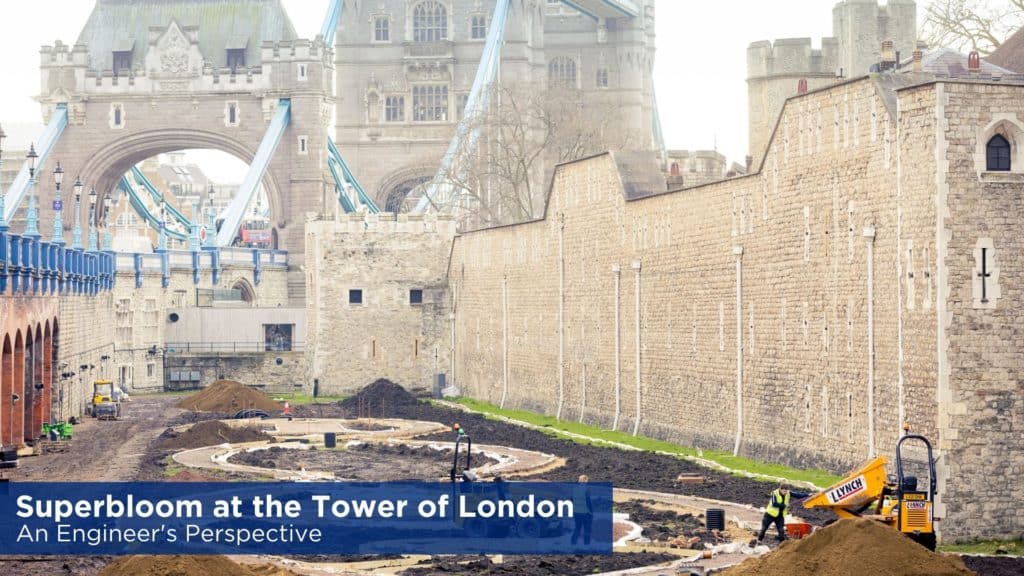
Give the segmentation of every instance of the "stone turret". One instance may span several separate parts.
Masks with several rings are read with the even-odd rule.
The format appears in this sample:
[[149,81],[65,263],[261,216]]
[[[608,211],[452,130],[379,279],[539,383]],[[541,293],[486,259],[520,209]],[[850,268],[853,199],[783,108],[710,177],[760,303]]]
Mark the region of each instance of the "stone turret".
[[806,87],[811,90],[830,84],[838,78],[850,78],[866,74],[881,60],[882,41],[892,41],[894,56],[904,59],[911,55],[916,45],[916,5],[914,0],[890,0],[882,7],[876,0],[842,0],[833,7],[833,37],[823,38],[820,51],[813,49],[809,38],[754,42],[748,48],[749,146],[754,168],[758,166],[785,100],[797,93],[802,79],[806,79]]
[[833,7],[833,33],[839,41],[840,56],[839,63],[845,77],[854,77],[868,72],[880,60],[882,41],[892,40],[894,50],[904,58],[910,55],[916,47],[916,3],[912,0],[891,0],[884,6],[880,6],[876,0],[843,0]]
[[759,162],[786,98],[797,93],[801,80],[806,80],[807,88],[812,89],[830,84],[835,81],[835,73],[838,54],[838,41],[834,38],[823,38],[820,49],[814,49],[810,38],[778,39],[774,43],[767,41],[753,42],[747,49],[748,72],[749,130],[749,149],[756,168]]

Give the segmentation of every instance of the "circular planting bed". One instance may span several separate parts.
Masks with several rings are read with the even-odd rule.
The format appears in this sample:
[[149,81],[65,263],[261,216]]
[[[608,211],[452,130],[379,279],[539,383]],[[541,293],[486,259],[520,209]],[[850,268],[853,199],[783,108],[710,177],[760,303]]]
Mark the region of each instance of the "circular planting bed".
[[[228,459],[228,463],[280,470],[313,470],[331,472],[339,479],[366,481],[433,480],[449,475],[453,455],[451,450],[422,446],[394,445],[361,443],[335,449],[325,449],[313,447],[306,449],[277,446],[236,453]],[[480,454],[473,454],[472,467],[478,467],[497,462]],[[465,457],[460,455],[460,467]]]

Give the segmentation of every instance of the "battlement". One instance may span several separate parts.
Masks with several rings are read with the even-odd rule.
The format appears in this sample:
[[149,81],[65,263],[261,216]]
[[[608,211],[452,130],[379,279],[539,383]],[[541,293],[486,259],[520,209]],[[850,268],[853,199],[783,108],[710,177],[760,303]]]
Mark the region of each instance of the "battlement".
[[261,49],[262,61],[266,63],[275,61],[280,62],[294,61],[298,62],[307,61],[321,61],[325,56],[329,56],[330,49],[324,46],[322,37],[318,36],[315,40],[303,39],[297,39],[290,41],[271,42],[267,41],[262,44]]
[[778,39],[773,42],[765,40],[751,43],[747,49],[748,79],[753,79],[786,76],[830,76],[835,74],[839,51],[839,41],[835,38],[827,37],[821,39],[821,49],[813,49],[811,38],[798,38]]
[[375,234],[407,234],[436,235],[454,237],[456,230],[456,221],[451,215],[430,213],[426,214],[398,214],[383,212],[376,214],[353,213],[349,214],[340,214],[333,220],[315,220],[307,222],[307,233],[320,234],[332,233],[337,234],[356,234],[360,235]]
[[[275,42],[267,41],[260,48],[261,60],[259,64],[234,69],[214,64],[195,49],[188,53],[187,64],[177,69],[169,70],[163,64],[159,47],[155,44],[151,45],[145,60],[137,62],[132,68],[115,73],[112,68],[96,69],[87,45],[77,44],[72,47],[59,41],[52,46],[43,46],[40,50],[40,69],[42,76],[42,94],[47,94],[55,88],[50,79],[65,78],[58,83],[65,92],[84,94],[151,94],[156,92],[222,93],[262,91],[282,87],[280,83],[292,81],[297,85],[320,87],[315,82],[323,78],[320,70],[332,67],[330,52],[326,49],[320,37],[314,40],[302,39]],[[68,86],[67,78],[73,78],[75,84]],[[325,84],[322,89],[330,90]]]

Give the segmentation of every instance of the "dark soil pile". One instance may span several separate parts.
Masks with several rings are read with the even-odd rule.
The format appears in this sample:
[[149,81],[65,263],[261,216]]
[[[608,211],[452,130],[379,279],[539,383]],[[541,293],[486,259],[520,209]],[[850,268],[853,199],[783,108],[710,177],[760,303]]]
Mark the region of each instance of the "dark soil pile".
[[119,558],[110,564],[101,572],[99,576],[204,576],[208,575],[227,576],[254,576],[254,572],[245,567],[234,562],[225,556],[194,556],[172,555],[170,556],[129,556]]
[[165,450],[176,450],[198,448],[208,446],[213,446],[225,443],[236,443],[266,440],[271,438],[255,427],[234,427],[223,422],[214,420],[199,422],[182,432],[178,432],[171,428],[167,429],[159,438],[159,448]]
[[112,558],[107,556],[3,556],[0,560],[0,573],[4,576],[96,576]]
[[277,402],[263,393],[232,380],[219,380],[198,393],[190,396],[181,401],[178,406],[187,410],[213,412],[226,412],[231,414],[244,409],[257,409],[272,412],[280,411],[282,406]]
[[657,509],[650,506],[654,501],[639,501],[615,502],[615,512],[629,513],[629,520],[640,525],[643,529],[642,536],[656,542],[665,542],[683,538],[699,537],[702,542],[712,542],[716,539],[704,526],[702,520],[690,514],[679,514],[673,511]]
[[721,576],[861,576],[867,574],[884,574],[888,576],[964,576],[973,575],[958,557],[933,553],[895,530],[872,519],[839,520],[802,540],[786,542],[777,550],[764,556],[748,560],[738,566],[723,572]]
[[[452,455],[451,451],[441,451],[428,447],[414,447],[406,445],[389,445],[364,443],[343,450],[293,449],[274,446],[267,449],[235,454],[230,458],[229,462],[271,469],[297,469],[301,466],[307,470],[328,471],[333,473],[339,478],[364,481],[432,481],[446,476],[450,470]],[[475,468],[496,462],[482,455],[474,455],[472,463]]]
[[962,560],[969,569],[974,571],[980,576],[1019,576],[1024,574],[1024,557],[1008,557],[1006,556],[1000,557],[961,556]]
[[640,567],[677,560],[678,556],[666,554],[642,552],[617,554],[609,556],[505,556],[503,563],[494,563],[487,557],[476,557],[468,561],[458,558],[429,560],[431,567],[415,567],[399,572],[403,576],[467,575],[481,576],[581,576]]

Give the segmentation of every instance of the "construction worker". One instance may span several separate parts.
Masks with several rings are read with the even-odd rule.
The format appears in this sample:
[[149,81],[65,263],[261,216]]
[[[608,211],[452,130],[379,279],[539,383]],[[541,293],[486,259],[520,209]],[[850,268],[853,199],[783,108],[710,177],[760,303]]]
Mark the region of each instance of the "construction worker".
[[579,475],[578,483],[573,489],[573,494],[572,498],[573,506],[574,529],[571,538],[571,544],[575,546],[582,531],[583,542],[586,547],[590,545],[593,515],[590,490],[587,484],[589,481],[588,475]]
[[286,399],[284,402],[283,409],[283,413],[286,418],[290,421],[292,420],[291,410],[289,402]]
[[453,426],[453,431],[456,432],[458,438],[466,438],[467,434],[463,428],[456,422]]
[[788,487],[780,484],[779,487],[771,492],[770,500],[763,517],[761,530],[758,536],[758,542],[762,542],[770,525],[774,524],[778,532],[777,541],[783,541],[787,539],[785,528],[785,516],[790,504],[790,497],[793,496],[799,499],[806,498],[810,493],[790,491]]

